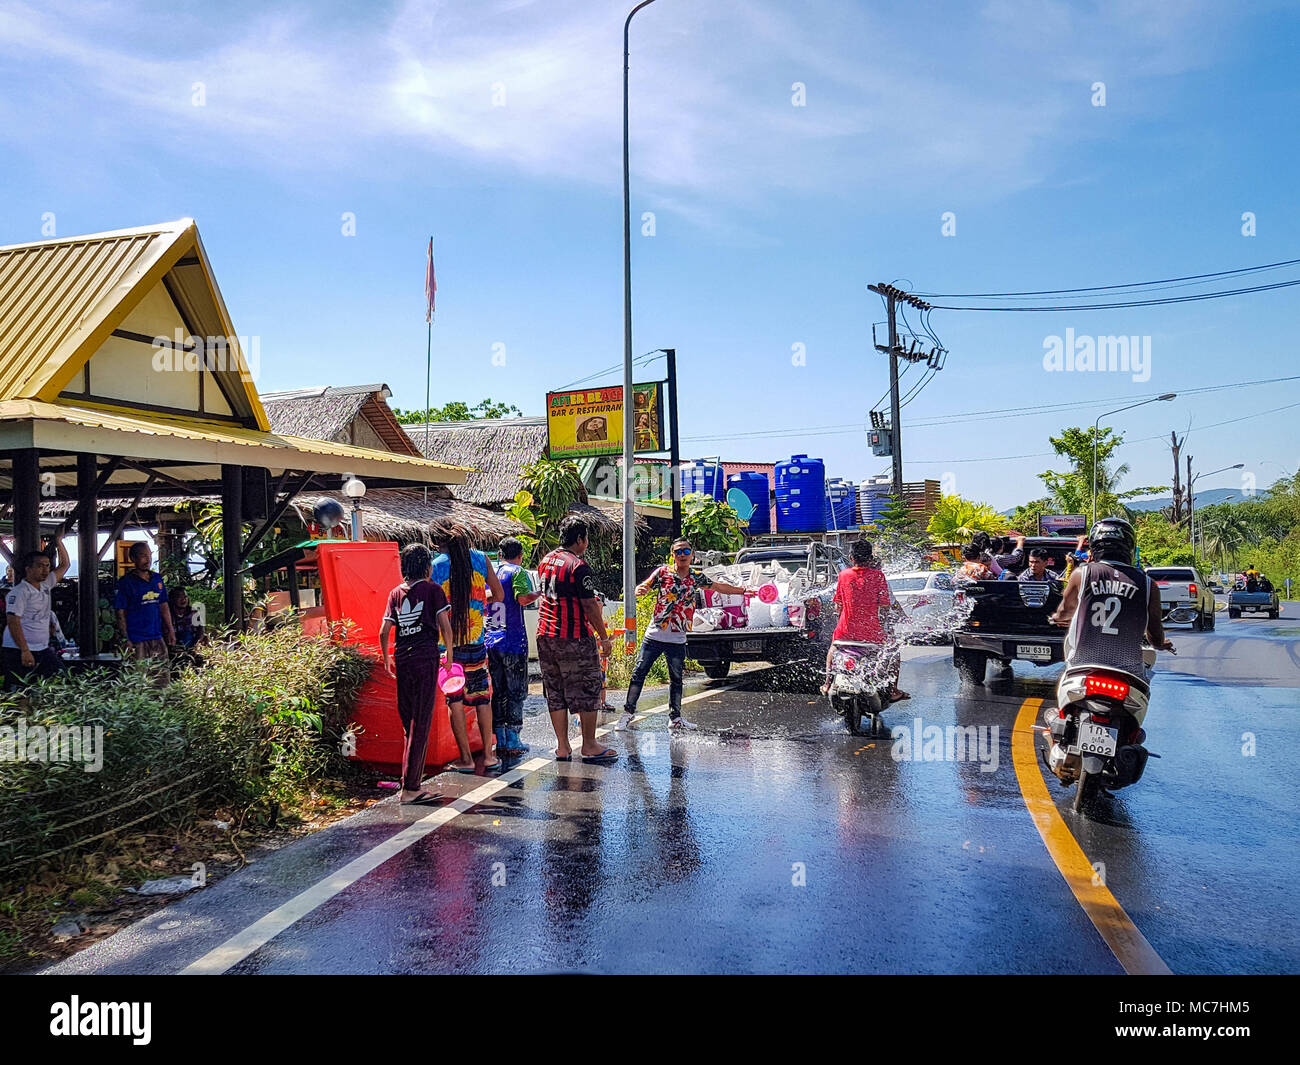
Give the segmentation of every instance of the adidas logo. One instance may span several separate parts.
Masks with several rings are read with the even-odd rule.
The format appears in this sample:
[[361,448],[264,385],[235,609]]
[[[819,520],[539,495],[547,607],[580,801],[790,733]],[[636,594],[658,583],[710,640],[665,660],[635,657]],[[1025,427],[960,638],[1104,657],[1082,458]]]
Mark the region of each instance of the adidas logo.
[[423,609],[421,604],[413,602],[409,599],[403,599],[398,612],[398,622],[399,636],[412,636],[422,631],[422,619]]

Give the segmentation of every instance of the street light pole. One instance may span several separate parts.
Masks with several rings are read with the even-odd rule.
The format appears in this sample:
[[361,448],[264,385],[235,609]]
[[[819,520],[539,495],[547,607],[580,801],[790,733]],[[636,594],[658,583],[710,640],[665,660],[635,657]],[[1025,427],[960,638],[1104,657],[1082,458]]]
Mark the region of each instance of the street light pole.
[[623,200],[624,286],[623,434],[623,520],[622,531],[623,553],[623,598],[626,650],[630,653],[635,649],[636,635],[635,510],[631,492],[632,482],[635,427],[634,422],[632,344],[630,181],[629,156],[629,37],[631,20],[636,13],[655,0],[643,0],[628,13],[624,29],[623,82]]
[[1240,469],[1244,467],[1244,463],[1239,463],[1221,468],[1207,473],[1199,473],[1192,477],[1190,472],[1192,457],[1188,456],[1189,477],[1188,490],[1189,512],[1189,540],[1193,553],[1195,549],[1194,496],[1194,483],[1203,476],[1212,475],[1234,469]]
[[1098,446],[1099,424],[1102,419],[1111,415],[1158,401],[1169,401],[1176,398],[1176,393],[1168,393],[1101,414],[1094,423],[1093,443],[1092,498],[1092,524],[1096,524],[1097,518],[1097,487],[1098,465]]

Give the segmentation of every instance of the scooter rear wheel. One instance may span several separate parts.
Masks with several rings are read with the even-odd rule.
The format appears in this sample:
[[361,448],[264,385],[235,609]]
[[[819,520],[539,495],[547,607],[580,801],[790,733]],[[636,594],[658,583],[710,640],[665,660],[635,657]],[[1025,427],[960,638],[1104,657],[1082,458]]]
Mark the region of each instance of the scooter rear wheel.
[[1080,774],[1076,786],[1077,790],[1074,798],[1073,809],[1075,813],[1085,813],[1093,804],[1099,785],[1099,778],[1094,774],[1089,774],[1085,769],[1080,769]]

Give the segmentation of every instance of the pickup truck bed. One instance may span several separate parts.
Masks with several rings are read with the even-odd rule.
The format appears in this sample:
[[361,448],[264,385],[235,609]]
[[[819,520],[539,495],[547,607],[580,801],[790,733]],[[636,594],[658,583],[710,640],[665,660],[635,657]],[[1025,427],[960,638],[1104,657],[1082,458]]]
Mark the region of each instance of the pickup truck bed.
[[809,627],[796,627],[792,626],[759,628],[718,629],[705,633],[688,633],[688,657],[700,662],[709,678],[720,679],[726,676],[733,661],[761,661],[779,665],[808,661],[814,653],[810,645],[816,643],[819,631],[815,622]]
[[[1064,628],[1051,623],[1049,619],[1060,603],[1064,585],[1059,581],[988,580],[957,583],[970,608],[965,621],[954,633],[953,661],[965,683],[983,683],[986,665],[991,658],[1006,664],[1017,658],[1044,666],[1064,661]],[[1065,569],[1067,555],[1075,545],[1063,538],[1036,537],[1025,540],[1025,551],[1043,547],[1049,554],[1048,569],[1059,574]]]
[[844,557],[838,546],[810,540],[773,546],[745,548],[736,555],[733,565],[743,571],[743,583],[751,587],[768,579],[797,583],[810,590],[800,596],[805,603],[804,622],[802,626],[769,626],[690,632],[687,637],[687,657],[699,662],[709,677],[719,680],[727,675],[732,661],[757,661],[795,668],[786,671],[796,689],[815,689],[820,685],[835,619],[830,600]]
[[1250,592],[1234,590],[1229,593],[1228,602],[1228,613],[1230,618],[1239,618],[1244,611],[1267,613],[1270,618],[1278,618],[1280,611],[1280,601],[1275,591],[1265,592]]

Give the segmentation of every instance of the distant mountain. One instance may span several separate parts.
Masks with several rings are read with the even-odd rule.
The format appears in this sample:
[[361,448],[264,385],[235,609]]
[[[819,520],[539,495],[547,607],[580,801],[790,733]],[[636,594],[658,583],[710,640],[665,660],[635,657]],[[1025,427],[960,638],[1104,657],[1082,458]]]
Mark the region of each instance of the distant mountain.
[[[1195,503],[1198,508],[1225,502],[1241,502],[1246,498],[1239,489],[1230,489],[1219,488],[1213,489],[1197,490]],[[1172,505],[1172,496],[1165,496],[1156,498],[1131,500],[1126,503],[1131,509],[1139,511],[1156,511]],[[1256,498],[1267,497],[1267,491],[1262,490],[1256,493]]]
[[[1245,498],[1239,489],[1204,489],[1196,492],[1196,504],[1198,508],[1224,502],[1242,502]],[[1143,512],[1157,511],[1172,505],[1172,496],[1143,499],[1129,500],[1126,505],[1133,510]],[[1268,494],[1267,490],[1259,490],[1254,498],[1266,498]],[[1010,517],[1015,508],[1000,512],[1005,517]]]

